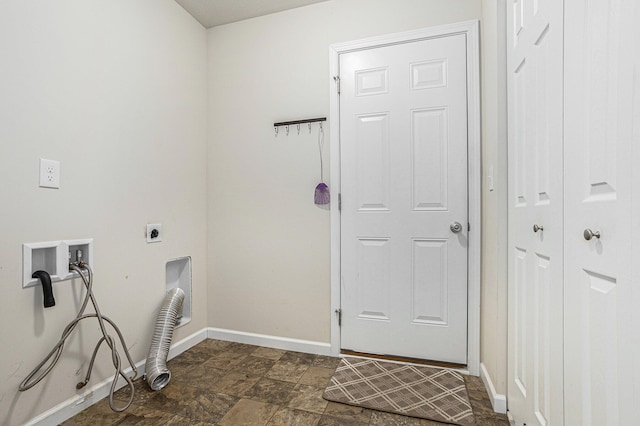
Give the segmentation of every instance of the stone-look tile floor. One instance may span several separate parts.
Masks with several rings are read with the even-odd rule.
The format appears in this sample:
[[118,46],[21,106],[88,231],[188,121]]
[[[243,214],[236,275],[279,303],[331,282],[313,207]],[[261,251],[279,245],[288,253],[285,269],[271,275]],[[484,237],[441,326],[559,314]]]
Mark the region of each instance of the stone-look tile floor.
[[[409,426],[437,426],[441,423],[386,413],[327,401],[322,398],[323,391],[339,362],[339,358],[328,357],[215,340],[205,340],[167,363],[172,375],[170,382],[162,391],[152,392],[144,380],[137,380],[134,402],[129,409],[121,413],[111,412],[107,398],[92,406],[65,422],[64,426],[81,425],[227,425],[274,426],[309,425],[328,426],[332,425]],[[506,416],[494,413],[482,381],[478,377],[469,376],[465,378],[470,399],[478,425],[497,426],[509,426]],[[114,394],[120,407],[130,398],[126,387]]]

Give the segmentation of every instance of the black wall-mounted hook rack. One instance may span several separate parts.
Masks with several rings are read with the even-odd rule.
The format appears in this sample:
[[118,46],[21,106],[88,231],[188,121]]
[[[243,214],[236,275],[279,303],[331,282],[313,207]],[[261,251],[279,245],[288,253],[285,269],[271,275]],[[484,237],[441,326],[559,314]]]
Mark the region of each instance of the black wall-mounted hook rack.
[[274,123],[274,127],[276,127],[294,125],[307,123],[322,122],[327,120],[326,117],[318,117],[320,118],[315,118],[298,120],[279,122]]

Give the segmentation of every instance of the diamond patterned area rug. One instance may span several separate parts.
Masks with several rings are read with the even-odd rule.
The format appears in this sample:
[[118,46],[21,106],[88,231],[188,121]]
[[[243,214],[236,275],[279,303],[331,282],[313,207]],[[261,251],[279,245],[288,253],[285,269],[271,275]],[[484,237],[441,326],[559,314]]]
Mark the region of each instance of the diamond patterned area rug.
[[359,358],[342,358],[323,395],[326,400],[388,412],[464,426],[476,424],[462,375],[452,370],[440,369]]

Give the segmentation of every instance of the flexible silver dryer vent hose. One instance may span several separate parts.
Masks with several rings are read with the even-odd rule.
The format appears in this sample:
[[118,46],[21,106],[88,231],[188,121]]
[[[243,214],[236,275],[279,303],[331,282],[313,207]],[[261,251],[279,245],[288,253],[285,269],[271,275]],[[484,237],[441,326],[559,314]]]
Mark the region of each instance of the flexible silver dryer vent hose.
[[184,291],[179,288],[174,288],[168,292],[166,296],[157,318],[153,335],[145,366],[147,381],[152,390],[159,390],[165,387],[169,382],[171,374],[166,365],[173,333],[176,323],[182,312],[185,295]]

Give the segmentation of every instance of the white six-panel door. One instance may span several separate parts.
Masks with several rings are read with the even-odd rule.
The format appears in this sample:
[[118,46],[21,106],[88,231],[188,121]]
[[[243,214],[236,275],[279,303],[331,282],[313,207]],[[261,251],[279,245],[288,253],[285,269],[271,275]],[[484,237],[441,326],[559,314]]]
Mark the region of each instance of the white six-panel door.
[[563,295],[562,283],[563,275],[563,206],[562,193],[563,177],[562,152],[563,6],[561,0],[508,0],[507,57],[508,66],[509,142],[509,231],[508,266],[509,272],[508,319],[508,408],[516,420],[516,425],[562,425],[563,411],[562,397]]
[[638,310],[639,281],[633,282],[632,271],[638,269],[640,258],[633,257],[633,220],[638,221],[640,210],[632,208],[632,194],[640,185],[637,172],[638,163],[632,161],[634,151],[640,143],[640,89],[638,64],[640,53],[638,22],[640,6],[636,0],[566,0],[565,47],[565,279],[565,425],[616,426],[640,424],[640,389],[639,372],[640,356]]
[[[450,36],[340,54],[340,142],[342,210],[341,215],[341,303],[342,313],[341,348],[362,352],[394,355],[467,364],[467,110],[466,37],[460,34]],[[460,224],[459,230],[451,231],[454,221]]]

